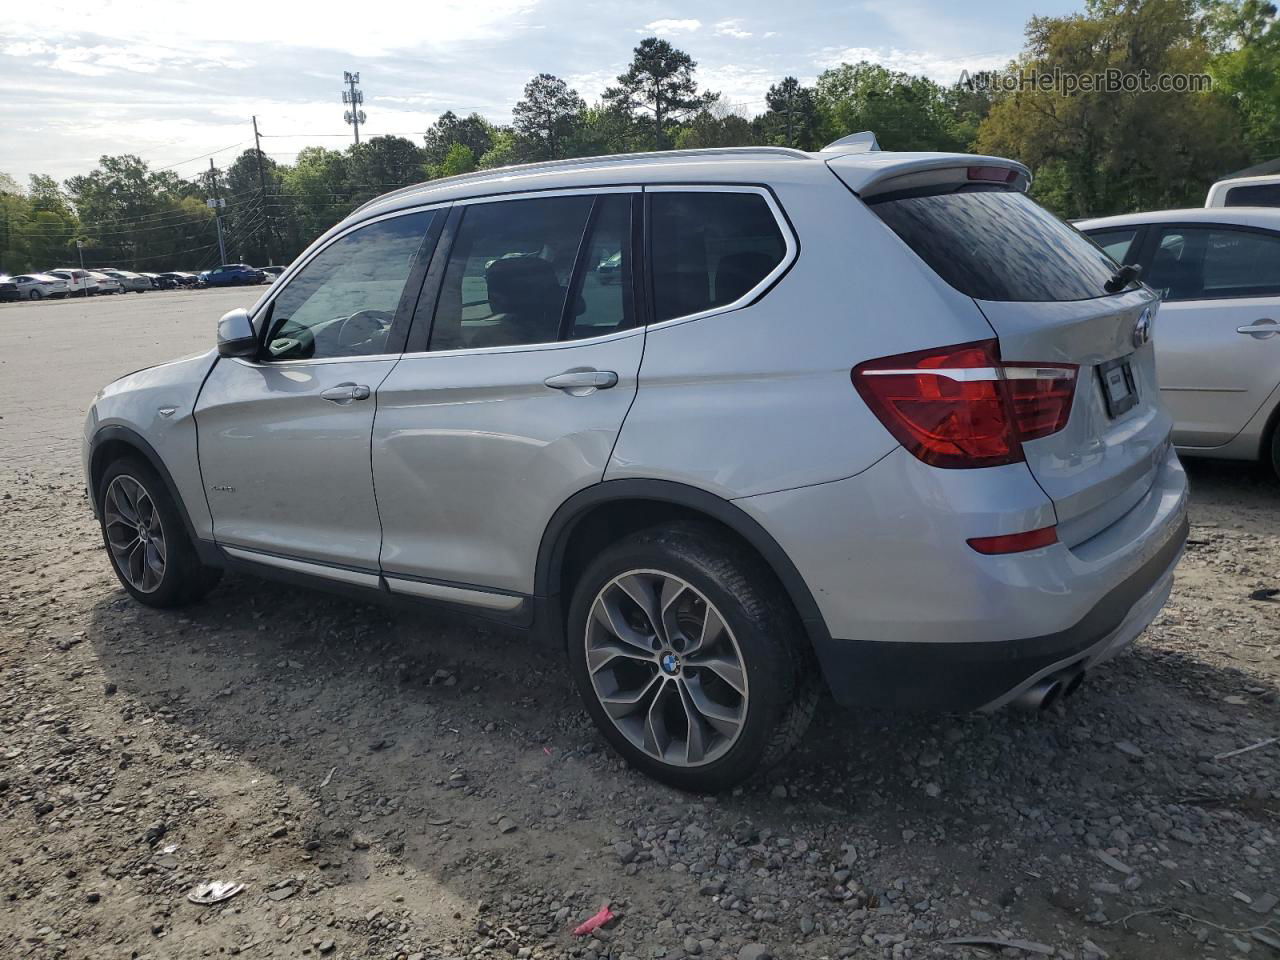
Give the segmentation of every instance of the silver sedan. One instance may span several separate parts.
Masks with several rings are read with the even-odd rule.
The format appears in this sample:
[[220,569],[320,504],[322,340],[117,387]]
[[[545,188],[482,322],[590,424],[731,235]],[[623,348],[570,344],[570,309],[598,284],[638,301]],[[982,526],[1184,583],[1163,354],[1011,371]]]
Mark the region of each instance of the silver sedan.
[[44,274],[37,273],[33,274],[13,276],[12,280],[17,286],[20,298],[26,300],[38,300],[46,298],[61,298],[66,297],[68,293],[67,282],[57,277]]
[[1159,383],[1164,403],[1175,419],[1173,440],[1184,454],[1230,459],[1263,460],[1280,473],[1280,208],[1225,207],[1149,212],[1081,221],[1075,225],[1102,246],[1116,261],[1142,267],[1141,279],[1163,297],[1154,328]]

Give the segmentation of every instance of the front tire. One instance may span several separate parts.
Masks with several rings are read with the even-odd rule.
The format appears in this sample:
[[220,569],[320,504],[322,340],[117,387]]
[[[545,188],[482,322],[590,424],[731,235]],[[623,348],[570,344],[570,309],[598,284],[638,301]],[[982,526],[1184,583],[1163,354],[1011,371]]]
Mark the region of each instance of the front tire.
[[1270,455],[1270,462],[1273,474],[1280,481],[1280,419],[1278,419],[1271,432]]
[[31,301],[37,301],[41,299],[43,295],[38,289],[33,289],[28,292],[28,299]]
[[818,683],[794,609],[767,567],[711,527],[683,525],[642,531],[607,548],[586,568],[575,587],[568,617],[568,652],[573,677],[590,715],[610,744],[632,765],[656,779],[680,789],[710,793],[729,789],[787,756],[802,736],[816,705]]
[[125,457],[111,463],[103,473],[97,492],[102,535],[113,569],[125,590],[138,602],[155,607],[181,606],[199,599],[215,586],[222,570],[204,565],[200,560],[187,534],[178,508],[164,483],[152,467],[140,459]]

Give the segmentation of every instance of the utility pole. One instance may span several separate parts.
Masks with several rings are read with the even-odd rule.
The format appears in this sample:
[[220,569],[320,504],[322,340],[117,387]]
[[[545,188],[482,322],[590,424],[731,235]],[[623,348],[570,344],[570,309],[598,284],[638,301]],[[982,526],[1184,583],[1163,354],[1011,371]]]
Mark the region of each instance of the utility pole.
[[267,250],[269,263],[274,263],[271,240],[272,232],[271,222],[267,212],[265,200],[265,179],[263,167],[263,162],[258,129],[255,114],[252,118],[255,141],[255,150],[258,176],[260,187],[259,208],[263,218],[265,234],[265,245]]
[[359,125],[366,121],[366,114],[359,108],[363,103],[363,92],[356,89],[360,81],[360,72],[344,72],[344,81],[350,88],[342,93],[342,102],[349,105],[351,109],[344,112],[344,120],[354,128],[354,143],[359,146]]
[[212,157],[210,163],[210,187],[214,197],[206,201],[207,206],[214,209],[216,222],[220,257],[220,263],[227,263],[224,238],[221,220],[222,210],[225,206],[225,201],[218,196],[216,171]]

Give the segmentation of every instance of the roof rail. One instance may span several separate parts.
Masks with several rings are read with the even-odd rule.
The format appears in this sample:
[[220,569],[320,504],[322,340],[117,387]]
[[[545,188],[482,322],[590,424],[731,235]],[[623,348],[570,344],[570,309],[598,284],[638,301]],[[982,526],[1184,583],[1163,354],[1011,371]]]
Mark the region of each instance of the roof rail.
[[446,186],[512,175],[522,175],[573,167],[601,166],[618,163],[641,162],[658,158],[679,158],[722,155],[764,155],[783,156],[799,159],[808,159],[810,155],[796,149],[772,146],[745,146],[741,147],[722,147],[642,152],[562,159],[498,167],[426,181],[394,190],[365,202],[353,212],[358,212],[376,203],[415,192],[427,187]]
[[862,131],[841,138],[828,144],[822,148],[820,152],[839,152],[843,153],[874,152],[881,151],[873,131]]

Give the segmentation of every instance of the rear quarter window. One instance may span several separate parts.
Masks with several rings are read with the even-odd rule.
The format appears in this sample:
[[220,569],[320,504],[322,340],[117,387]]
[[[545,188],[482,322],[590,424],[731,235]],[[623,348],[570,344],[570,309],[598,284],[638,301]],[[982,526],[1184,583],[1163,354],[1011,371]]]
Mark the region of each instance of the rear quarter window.
[[952,287],[978,300],[1031,302],[1074,301],[1107,296],[1104,286],[1117,269],[1117,264],[1086,237],[1018,191],[963,187],[959,191],[909,196],[894,195],[869,201],[869,206],[928,266]]
[[786,258],[787,243],[769,203],[759,193],[731,191],[692,191],[654,191],[649,194],[650,214],[650,245],[656,322],[696,314],[737,302],[758,286]]

